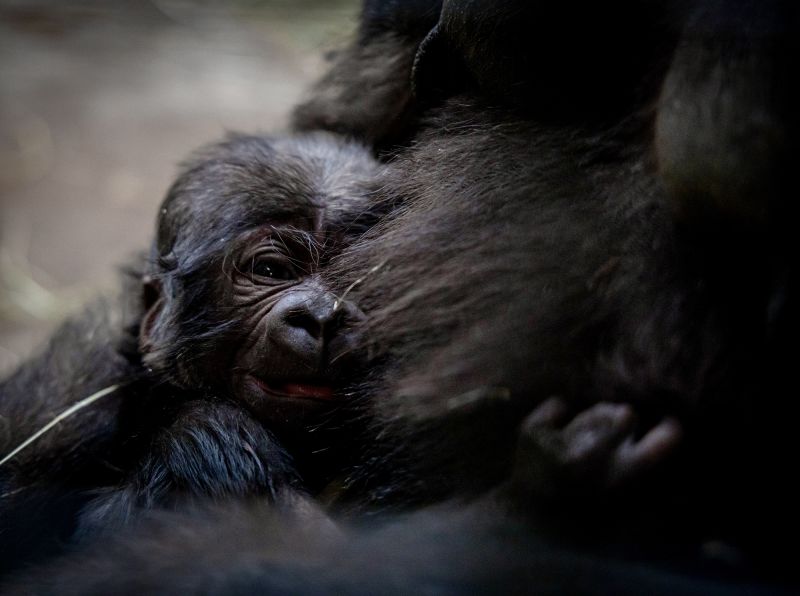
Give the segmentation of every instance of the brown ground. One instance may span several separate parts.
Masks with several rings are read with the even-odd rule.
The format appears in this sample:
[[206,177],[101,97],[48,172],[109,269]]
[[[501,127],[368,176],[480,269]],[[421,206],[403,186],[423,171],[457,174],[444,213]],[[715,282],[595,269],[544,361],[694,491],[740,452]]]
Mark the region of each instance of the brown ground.
[[0,377],[42,342],[56,323],[88,297],[116,283],[116,266],[147,245],[156,210],[179,162],[193,149],[230,131],[275,131],[285,127],[287,113],[322,67],[321,53],[346,38],[357,10],[357,0],[241,0],[234,2],[202,0],[91,0],[63,2],[56,0],[0,0]]

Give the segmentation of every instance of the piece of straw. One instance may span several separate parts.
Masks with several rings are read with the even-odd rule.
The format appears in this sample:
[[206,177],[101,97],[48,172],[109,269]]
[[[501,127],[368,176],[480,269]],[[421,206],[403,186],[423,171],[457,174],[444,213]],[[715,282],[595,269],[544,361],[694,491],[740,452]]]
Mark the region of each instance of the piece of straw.
[[35,441],[54,427],[60,422],[105,396],[112,393],[122,386],[118,384],[102,389],[76,403],[57,416],[43,427],[37,431],[0,460],[0,466],[2,466]]
[[380,269],[388,262],[388,258],[387,258],[367,271],[363,276],[357,279],[349,285],[342,295],[341,297],[337,297],[333,306],[333,313],[337,312],[344,302],[348,294],[358,285],[363,282],[366,278],[375,273]]

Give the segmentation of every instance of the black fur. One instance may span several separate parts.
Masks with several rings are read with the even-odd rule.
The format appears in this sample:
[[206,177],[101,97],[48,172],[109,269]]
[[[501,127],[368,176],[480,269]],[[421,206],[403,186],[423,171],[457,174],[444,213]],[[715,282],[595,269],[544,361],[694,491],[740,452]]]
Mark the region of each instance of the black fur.
[[617,594],[633,596],[643,594],[687,594],[753,596],[764,594],[787,595],[796,591],[763,584],[744,574],[719,575],[713,564],[689,574],[676,569],[656,570],[645,561],[621,559],[611,551],[599,555],[550,543],[536,538],[536,528],[519,520],[487,516],[486,506],[460,506],[458,510],[434,508],[384,523],[375,522],[346,534],[333,532],[265,506],[258,504],[153,517],[132,536],[117,537],[78,559],[68,559],[42,570],[49,577],[9,589],[9,593],[70,596],[161,594],[220,594],[242,596],[253,594],[379,594],[402,595],[414,591],[444,595],[483,594]]
[[[44,592],[109,593],[129,585],[151,593],[357,593],[427,591],[446,593],[792,593],[798,584],[785,544],[798,534],[797,490],[792,481],[797,408],[791,399],[797,260],[788,249],[796,207],[788,164],[796,149],[795,89],[797,10],[790,2],[688,1],[668,10],[649,2],[624,2],[607,11],[579,1],[557,9],[541,3],[452,0],[426,34],[392,25],[396,2],[366,12],[383,19],[343,53],[295,117],[297,127],[344,131],[394,153],[375,199],[388,215],[326,270],[335,283],[350,286],[364,311],[375,366],[360,390],[372,410],[376,441],[351,473],[344,499],[388,509],[416,507],[450,497],[474,499],[360,524],[332,537],[315,524],[286,522],[260,510],[233,509],[165,518],[46,569],[46,579],[19,584]],[[560,396],[572,414],[620,403],[630,407],[636,422],[623,428],[611,456],[672,417],[682,428],[681,448],[611,493],[575,490],[569,500],[542,503],[531,490],[540,455],[536,414],[550,395]]]

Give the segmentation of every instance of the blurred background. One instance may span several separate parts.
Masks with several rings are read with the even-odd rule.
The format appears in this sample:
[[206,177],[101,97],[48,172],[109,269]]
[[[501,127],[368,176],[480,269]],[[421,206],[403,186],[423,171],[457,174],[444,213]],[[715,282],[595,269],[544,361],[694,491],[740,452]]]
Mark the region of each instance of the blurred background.
[[273,132],[286,128],[288,112],[323,69],[323,53],[344,43],[354,26],[360,0],[40,0],[0,0],[0,378],[43,343],[56,324],[90,297],[117,284],[117,267],[148,244],[157,208],[181,160],[194,148],[223,136],[226,131]]

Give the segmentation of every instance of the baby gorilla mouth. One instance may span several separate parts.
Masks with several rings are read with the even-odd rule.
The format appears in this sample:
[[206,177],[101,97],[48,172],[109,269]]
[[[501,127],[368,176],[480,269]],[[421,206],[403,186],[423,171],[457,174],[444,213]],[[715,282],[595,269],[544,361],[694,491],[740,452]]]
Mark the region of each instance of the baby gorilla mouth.
[[333,381],[322,376],[311,378],[289,379],[266,379],[259,375],[248,373],[239,378],[238,388],[236,392],[238,398],[262,423],[267,424],[272,431],[284,436],[290,436],[294,433],[302,432],[310,425],[321,423],[330,412],[341,405],[340,395],[335,391]]
[[327,401],[335,399],[332,386],[320,382],[292,381],[267,381],[258,377],[252,376],[252,378],[259,389],[268,394],[281,397]]

